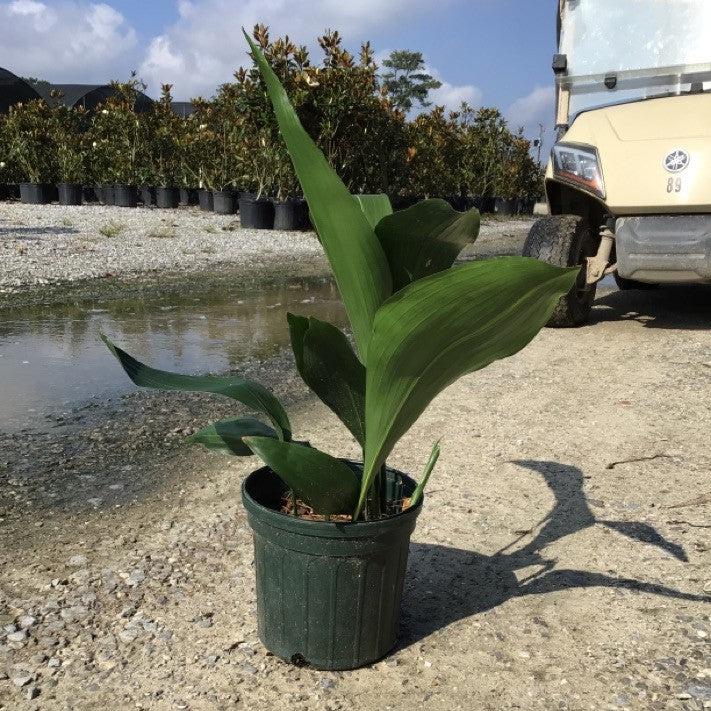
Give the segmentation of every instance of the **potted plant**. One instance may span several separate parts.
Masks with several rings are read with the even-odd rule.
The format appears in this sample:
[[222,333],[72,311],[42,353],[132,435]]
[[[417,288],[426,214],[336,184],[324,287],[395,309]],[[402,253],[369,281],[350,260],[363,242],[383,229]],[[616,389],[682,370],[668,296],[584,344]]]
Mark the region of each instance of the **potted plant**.
[[353,197],[300,123],[282,87],[260,50],[248,39],[271,98],[280,127],[350,319],[356,349],[339,329],[318,319],[289,315],[288,322],[297,370],[310,388],[333,410],[363,449],[363,464],[346,461],[294,439],[289,418],[279,401],[261,385],[238,377],[186,376],[150,369],[104,339],[135,384],[166,390],[187,390],[221,394],[241,402],[263,419],[241,417],[212,424],[192,435],[189,441],[238,456],[258,455],[266,464],[245,479],[241,493],[254,534],[259,635],[266,647],[283,659],[324,669],[348,669],[367,664],[387,654],[395,644],[410,535],[423,505],[423,490],[437,460],[440,445],[435,444],[418,483],[385,464],[395,445],[438,393],[459,377],[521,350],[545,324],[558,301],[574,284],[579,269],[561,269],[523,256],[486,260],[451,267],[460,250],[478,234],[479,212],[457,213],[442,200],[429,200],[394,214],[385,195]]
[[[85,110],[81,107],[75,109],[58,102],[52,109],[52,120],[47,127],[47,136],[57,161],[58,197],[60,205],[82,205],[86,163],[86,145],[85,132],[88,119]],[[53,91],[52,98],[58,98],[58,94]]]
[[42,204],[52,202],[56,192],[55,181],[57,169],[56,158],[47,139],[47,131],[52,122],[52,110],[44,100],[38,99],[25,103],[19,103],[9,109],[4,122],[4,131],[8,154],[8,160],[16,166],[21,177],[20,184],[20,193],[22,202],[32,204]]
[[155,202],[158,208],[170,209],[178,207],[180,196],[178,184],[180,168],[180,155],[179,150],[182,121],[172,108],[171,84],[164,84],[161,88],[161,97],[151,108],[145,118],[149,137],[149,153],[151,157],[152,171],[155,178]]
[[116,93],[108,98],[94,114],[91,127],[92,145],[92,155],[102,169],[104,203],[124,207],[136,207],[138,196],[139,168],[147,150],[142,124],[135,110],[138,91],[145,89],[145,85],[134,77],[127,82],[112,82],[111,86],[116,89]]

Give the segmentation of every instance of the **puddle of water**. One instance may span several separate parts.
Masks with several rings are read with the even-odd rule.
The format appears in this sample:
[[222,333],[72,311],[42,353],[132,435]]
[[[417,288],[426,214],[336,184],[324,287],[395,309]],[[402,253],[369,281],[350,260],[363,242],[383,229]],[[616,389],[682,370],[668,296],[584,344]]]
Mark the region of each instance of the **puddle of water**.
[[156,367],[188,373],[224,372],[235,369],[247,357],[269,358],[289,343],[286,315],[288,311],[311,316],[342,326],[345,322],[345,314],[334,284],[327,279],[311,279],[239,290],[220,289],[200,293],[199,298],[172,296],[163,300],[144,301],[140,300],[118,301],[97,307],[70,305],[0,312],[0,430],[15,431],[27,426],[42,426],[47,415],[60,415],[72,407],[135,389],[99,339],[99,333],[103,332],[137,358]]

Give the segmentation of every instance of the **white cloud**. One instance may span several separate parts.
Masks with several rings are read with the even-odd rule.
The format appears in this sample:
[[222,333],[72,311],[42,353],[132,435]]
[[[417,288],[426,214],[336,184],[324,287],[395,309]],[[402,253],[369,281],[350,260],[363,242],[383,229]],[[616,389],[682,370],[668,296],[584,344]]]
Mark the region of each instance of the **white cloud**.
[[9,3],[0,3],[0,65],[19,75],[30,75],[56,82],[104,82],[112,78],[126,78],[137,43],[136,33],[121,14],[108,4],[73,0],[66,0],[49,4],[35,0],[15,0]]
[[550,128],[554,120],[555,88],[551,86],[542,87],[538,85],[527,95],[518,99],[512,103],[506,113],[507,118],[514,129],[524,127],[528,133],[537,132],[539,122]]
[[437,77],[443,84],[440,88],[430,91],[429,100],[436,105],[442,105],[449,110],[458,110],[463,102],[466,102],[472,106],[477,107],[482,104],[483,92],[478,87],[469,84],[463,85],[454,85],[444,80],[437,73],[433,72],[433,75]]
[[140,73],[153,91],[163,82],[174,83],[174,96],[185,99],[198,94],[211,95],[219,84],[229,80],[236,69],[247,62],[245,44],[241,32],[242,27],[250,30],[258,21],[268,25],[273,36],[287,34],[297,42],[313,46],[318,35],[328,28],[338,29],[349,44],[361,42],[371,34],[412,19],[421,13],[441,11],[443,5],[458,0],[359,0],[353,3],[346,0],[312,0],[305,12],[303,2],[295,0],[245,0],[238,5],[230,0],[180,0],[178,6],[179,19],[162,34],[152,39],[140,68]]

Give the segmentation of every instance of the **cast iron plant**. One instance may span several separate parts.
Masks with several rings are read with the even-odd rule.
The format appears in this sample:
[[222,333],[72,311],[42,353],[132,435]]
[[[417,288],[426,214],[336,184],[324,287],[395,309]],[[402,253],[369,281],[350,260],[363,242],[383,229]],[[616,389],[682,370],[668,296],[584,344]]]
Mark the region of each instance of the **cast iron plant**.
[[[363,449],[362,474],[335,456],[293,439],[289,417],[278,400],[263,386],[239,377],[187,376],[151,369],[104,339],[135,384],[165,390],[199,391],[220,394],[239,401],[259,417],[242,417],[213,423],[190,437],[189,441],[238,456],[258,455],[285,483],[295,497],[321,516],[346,515],[354,521],[375,520],[391,513],[385,494],[385,462],[398,440],[406,433],[436,395],[460,377],[514,354],[528,344],[546,323],[559,299],[574,285],[579,268],[561,269],[530,258],[505,257],[452,266],[462,249],[479,235],[479,212],[457,213],[443,200],[428,200],[394,214],[386,196],[353,196],[303,128],[283,88],[258,47],[247,37],[269,94],[283,136],[350,321],[356,348],[336,326],[315,319],[289,314],[288,321],[296,366],[303,380],[340,419]],[[409,505],[416,503],[440,451],[437,443]]]

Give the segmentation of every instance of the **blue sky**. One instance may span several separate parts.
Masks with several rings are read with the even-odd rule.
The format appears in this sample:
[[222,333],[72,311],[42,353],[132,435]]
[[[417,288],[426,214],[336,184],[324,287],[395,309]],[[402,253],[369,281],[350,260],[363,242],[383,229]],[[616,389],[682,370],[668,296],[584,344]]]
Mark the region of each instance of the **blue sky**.
[[289,32],[298,42],[313,45],[316,36],[327,26],[340,30],[349,48],[356,48],[362,40],[370,39],[379,57],[390,49],[421,49],[431,70],[445,83],[434,99],[452,108],[463,98],[474,104],[498,105],[515,124],[526,124],[528,134],[537,134],[539,121],[552,124],[552,75],[549,64],[555,48],[555,0],[271,0],[102,0],[0,0],[0,65],[20,74],[38,76],[59,82],[100,82],[125,75],[134,67],[149,84],[149,93],[156,93],[162,80],[174,83],[176,98],[186,98],[199,93],[208,95],[246,58],[239,28],[260,20],[273,27],[275,33]]

